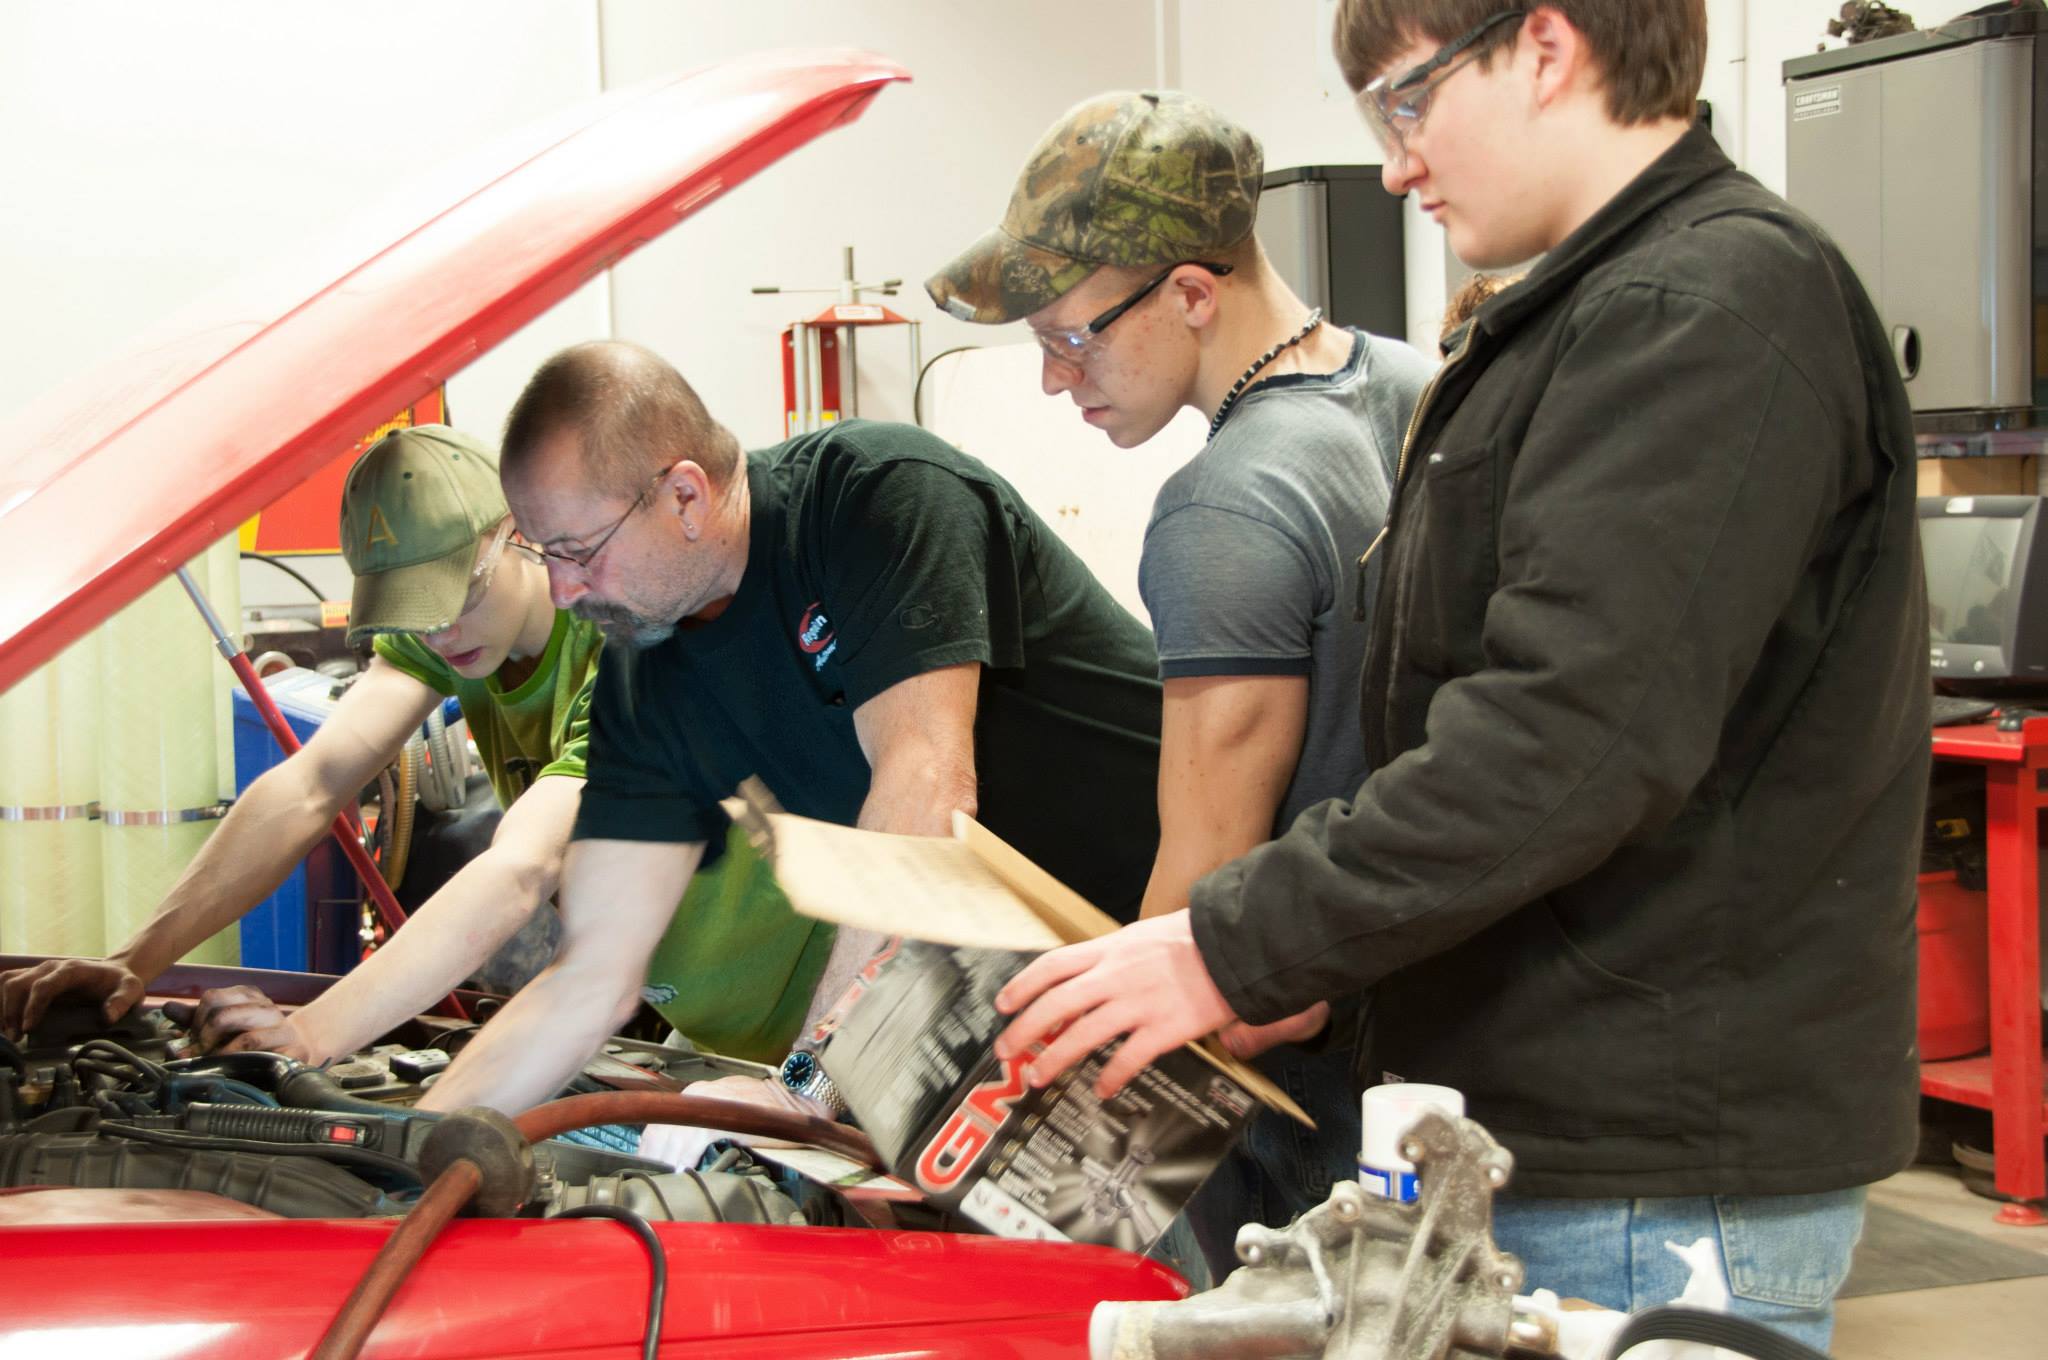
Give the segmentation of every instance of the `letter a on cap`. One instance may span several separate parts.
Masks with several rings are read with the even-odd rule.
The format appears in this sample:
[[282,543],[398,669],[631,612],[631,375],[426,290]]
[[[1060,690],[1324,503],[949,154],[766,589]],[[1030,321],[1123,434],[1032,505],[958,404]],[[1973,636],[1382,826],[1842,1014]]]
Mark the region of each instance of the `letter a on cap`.
[[395,548],[400,546],[398,538],[391,528],[380,506],[373,506],[367,533],[365,546],[379,542],[386,543]]

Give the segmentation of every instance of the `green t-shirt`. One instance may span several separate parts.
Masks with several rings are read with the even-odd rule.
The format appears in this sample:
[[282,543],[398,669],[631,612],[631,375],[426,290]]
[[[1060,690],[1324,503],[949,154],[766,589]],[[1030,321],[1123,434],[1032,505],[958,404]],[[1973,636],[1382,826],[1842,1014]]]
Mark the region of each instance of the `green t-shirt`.
[[769,1064],[779,1063],[797,1038],[836,935],[834,926],[797,915],[762,859],[737,827],[729,829],[724,853],[694,876],[673,921],[651,956],[643,998],[676,1029],[707,1051]]
[[[779,1062],[797,1036],[834,937],[832,927],[795,915],[763,861],[737,836],[725,855],[695,874],[650,963],[644,996],[664,1018],[703,1049],[761,1062]],[[374,644],[378,655],[439,693],[457,698],[501,805],[507,806],[539,778],[554,775],[585,778],[589,709],[603,639],[594,624],[559,611],[546,650],[530,676],[508,693],[495,677],[465,680],[414,634],[380,634]]]
[[456,697],[501,806],[507,807],[537,779],[548,774],[585,777],[591,681],[604,640],[595,625],[559,610],[548,643],[533,672],[511,691],[504,690],[496,674],[478,680],[461,677],[416,634],[378,634],[374,644],[377,655],[442,695]]

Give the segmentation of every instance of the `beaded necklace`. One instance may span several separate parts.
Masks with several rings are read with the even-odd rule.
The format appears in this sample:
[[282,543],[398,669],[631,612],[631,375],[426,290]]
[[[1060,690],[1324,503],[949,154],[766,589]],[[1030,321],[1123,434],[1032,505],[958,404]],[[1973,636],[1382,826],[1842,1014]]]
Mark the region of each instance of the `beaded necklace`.
[[1322,309],[1318,308],[1311,311],[1305,324],[1297,333],[1275,345],[1249,366],[1226,395],[1211,421],[1207,437],[1212,440],[1240,397],[1256,375],[1286,350],[1304,341],[1322,321]]

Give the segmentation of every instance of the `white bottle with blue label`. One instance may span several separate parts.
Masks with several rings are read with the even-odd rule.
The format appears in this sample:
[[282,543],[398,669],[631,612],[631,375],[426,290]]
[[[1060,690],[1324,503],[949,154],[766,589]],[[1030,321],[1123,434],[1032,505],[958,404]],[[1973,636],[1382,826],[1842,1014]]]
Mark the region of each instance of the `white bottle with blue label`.
[[1403,1202],[1413,1202],[1419,1196],[1420,1182],[1413,1163],[1400,1155],[1401,1144],[1415,1123],[1425,1114],[1433,1111],[1455,1119],[1464,1115],[1464,1100],[1461,1091],[1441,1085],[1401,1082],[1371,1087],[1361,1096],[1362,1144],[1358,1161],[1360,1185],[1371,1193]]

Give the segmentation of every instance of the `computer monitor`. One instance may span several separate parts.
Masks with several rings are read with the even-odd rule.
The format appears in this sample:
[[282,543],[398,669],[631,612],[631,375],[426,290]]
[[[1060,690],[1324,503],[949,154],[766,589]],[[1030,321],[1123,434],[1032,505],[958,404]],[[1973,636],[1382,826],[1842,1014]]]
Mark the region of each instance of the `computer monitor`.
[[1948,690],[1989,692],[2048,685],[2048,549],[2037,551],[2044,499],[2032,496],[1920,497],[1918,511],[1929,607],[1930,657],[1932,676]]

